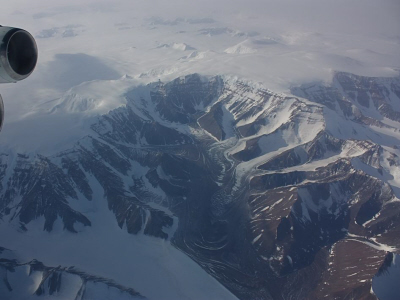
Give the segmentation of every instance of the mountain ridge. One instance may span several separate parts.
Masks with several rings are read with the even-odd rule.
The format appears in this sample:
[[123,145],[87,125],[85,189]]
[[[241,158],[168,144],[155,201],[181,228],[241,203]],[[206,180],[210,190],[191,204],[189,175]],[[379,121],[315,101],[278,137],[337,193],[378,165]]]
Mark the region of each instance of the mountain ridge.
[[[115,218],[107,220],[130,234],[163,240],[186,254],[239,298],[285,299],[290,296],[299,299],[330,297],[337,300],[350,295],[367,299],[377,299],[371,288],[373,279],[387,257],[387,251],[399,254],[400,206],[399,194],[400,184],[395,175],[400,166],[399,135],[400,110],[396,103],[400,101],[400,78],[371,78],[337,72],[331,85],[305,85],[291,89],[293,95],[277,94],[261,87],[225,77],[203,77],[196,74],[180,77],[166,84],[158,82],[129,90],[124,94],[128,104],[99,117],[91,127],[92,133],[78,141],[72,148],[49,157],[37,156],[33,159],[22,154],[10,161],[5,154],[1,156],[1,191],[0,214],[4,231],[7,226],[29,234],[31,220],[44,218],[43,229],[51,233],[55,225],[79,236],[95,225],[90,219],[100,199],[105,199],[107,208]],[[360,264],[353,254],[357,248],[367,263]],[[345,271],[355,266],[359,269],[360,277]],[[146,297],[139,287],[130,286]]]

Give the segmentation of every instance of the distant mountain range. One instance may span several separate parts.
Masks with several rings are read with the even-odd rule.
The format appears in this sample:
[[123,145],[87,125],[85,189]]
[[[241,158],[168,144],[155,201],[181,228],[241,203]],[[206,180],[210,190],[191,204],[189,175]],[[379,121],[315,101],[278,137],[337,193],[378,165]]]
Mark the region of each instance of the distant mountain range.
[[[314,83],[293,88],[290,95],[274,93],[258,84],[222,76],[206,77],[195,74],[181,77],[167,83],[158,82],[131,89],[124,95],[128,104],[101,116],[91,127],[91,133],[78,141],[70,149],[51,156],[6,153],[0,154],[0,283],[0,293],[7,299],[33,299],[35,295],[74,299],[138,299],[142,298],[185,299],[225,298],[254,299],[377,299],[372,287],[374,276],[385,273],[400,250],[400,78],[374,78],[336,72],[332,84]],[[65,100],[57,109],[90,109],[94,102],[77,103],[78,95]],[[189,257],[201,267],[189,265],[184,256]],[[173,280],[164,276],[174,273]],[[140,280],[152,281],[145,286]],[[225,289],[205,273],[224,285]],[[119,278],[118,269],[125,272]]]

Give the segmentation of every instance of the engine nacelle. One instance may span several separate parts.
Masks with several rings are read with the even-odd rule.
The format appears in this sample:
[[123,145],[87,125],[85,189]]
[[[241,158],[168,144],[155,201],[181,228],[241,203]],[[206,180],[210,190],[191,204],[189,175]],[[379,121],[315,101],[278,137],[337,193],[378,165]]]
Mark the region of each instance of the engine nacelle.
[[[38,57],[38,52],[36,43],[33,37],[26,31],[22,29],[10,27],[4,27],[0,25],[0,83],[10,83],[22,80],[28,77],[33,71],[36,65]],[[0,94],[0,131],[2,127],[4,118],[4,108],[2,99]]]
[[28,77],[33,71],[36,65],[38,57],[38,53],[36,43],[33,37],[25,30],[17,28],[0,26],[0,83],[8,83],[20,81]]

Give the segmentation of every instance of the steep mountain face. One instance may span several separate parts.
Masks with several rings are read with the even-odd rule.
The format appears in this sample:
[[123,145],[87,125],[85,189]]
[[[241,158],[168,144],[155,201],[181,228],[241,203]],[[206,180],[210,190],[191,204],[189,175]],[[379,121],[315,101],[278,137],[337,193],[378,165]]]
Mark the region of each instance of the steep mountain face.
[[[147,236],[164,243],[170,243],[190,257],[240,299],[378,299],[371,288],[374,276],[391,265],[393,254],[400,254],[400,84],[400,78],[370,78],[337,72],[331,85],[311,84],[294,88],[291,96],[275,93],[254,84],[223,77],[204,78],[196,74],[180,78],[165,84],[160,82],[133,89],[126,93],[127,105],[100,117],[92,127],[92,134],[82,139],[71,149],[50,157],[2,154],[0,167],[0,228],[3,233],[17,231],[21,239],[38,229],[59,235],[70,232],[79,237],[97,224],[93,219],[99,209],[99,203],[105,198],[111,220],[134,237]],[[75,293],[76,299],[90,299],[88,295],[104,285],[129,297],[148,297],[134,281],[129,287],[115,280],[66,265],[46,265],[39,261],[24,261],[3,256],[0,265],[4,279],[0,288],[12,299],[14,283],[7,279],[13,271],[41,277],[34,293],[53,293],[74,280],[85,283]],[[2,240],[0,246],[9,247],[7,240]]]

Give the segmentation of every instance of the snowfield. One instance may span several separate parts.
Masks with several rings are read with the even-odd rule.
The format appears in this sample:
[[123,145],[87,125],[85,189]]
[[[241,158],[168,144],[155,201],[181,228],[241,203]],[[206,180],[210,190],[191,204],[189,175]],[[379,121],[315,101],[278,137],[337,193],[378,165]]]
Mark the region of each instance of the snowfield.
[[[0,299],[35,299],[41,292],[44,299],[173,299],[230,299],[273,298],[270,288],[282,287],[282,297],[292,298],[341,293],[330,286],[345,284],[349,291],[376,292],[386,300],[381,277],[372,285],[372,279],[390,251],[399,254],[396,219],[400,196],[400,91],[397,87],[400,67],[400,5],[394,1],[294,1],[225,0],[183,1],[135,1],[49,0],[8,2],[0,0],[2,25],[25,28],[36,38],[39,50],[39,61],[33,74],[25,81],[0,86],[5,108],[5,121],[0,137],[0,257],[8,261],[0,266]],[[340,258],[346,256],[346,268],[359,264],[348,250],[354,245],[367,261],[362,279],[340,268]],[[325,280],[312,295],[293,275],[299,270]],[[55,279],[48,274],[62,274],[62,282],[54,298],[51,289]],[[398,277],[399,255],[388,270]],[[51,230],[43,230],[54,215],[56,220]],[[21,211],[27,215],[28,222],[21,221]],[[381,233],[382,224],[391,228]]]

